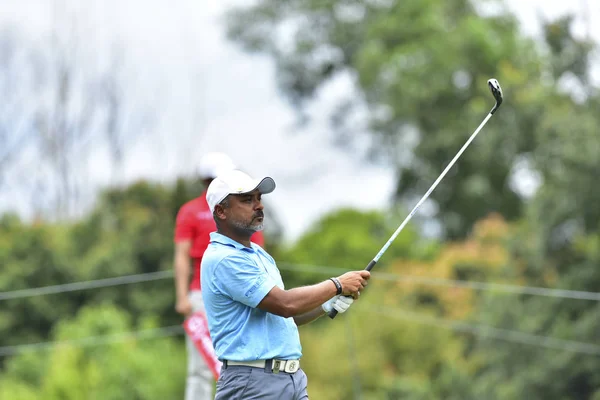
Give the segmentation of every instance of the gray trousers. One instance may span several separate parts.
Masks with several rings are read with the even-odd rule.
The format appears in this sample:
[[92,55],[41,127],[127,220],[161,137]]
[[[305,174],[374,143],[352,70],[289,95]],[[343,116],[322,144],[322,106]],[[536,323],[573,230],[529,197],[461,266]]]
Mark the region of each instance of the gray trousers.
[[217,384],[215,400],[253,400],[257,399],[264,400],[304,400],[308,399],[307,386],[307,375],[300,369],[292,374],[281,372],[275,374],[271,372],[266,372],[264,368],[260,368],[241,366],[230,366],[221,370],[221,374]]
[[[185,400],[211,400],[213,395],[214,378],[210,369],[204,360],[201,354],[195,346],[192,340],[186,334],[186,342],[188,362],[187,373],[185,396]],[[205,312],[202,296],[200,291],[190,291],[189,298],[194,312],[200,311]]]

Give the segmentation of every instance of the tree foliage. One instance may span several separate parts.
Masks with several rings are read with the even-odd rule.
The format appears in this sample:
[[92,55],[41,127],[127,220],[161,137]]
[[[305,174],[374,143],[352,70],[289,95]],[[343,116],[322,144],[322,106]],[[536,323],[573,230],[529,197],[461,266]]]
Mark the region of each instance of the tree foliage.
[[[152,340],[139,340],[131,339],[107,345],[82,347],[75,344],[66,344],[42,353],[26,353],[9,360],[5,372],[0,378],[0,398],[25,400],[42,398],[54,400],[99,399],[118,399],[127,398],[150,399],[182,398],[184,390],[185,362],[184,349],[179,341],[169,338],[159,338]],[[75,317],[62,320],[53,328],[52,340],[62,341],[85,338],[96,336],[127,333],[132,330],[133,325],[129,314],[113,306],[106,305],[82,308]],[[156,321],[147,318],[139,324],[146,329],[156,326]]]
[[[536,238],[537,225],[525,221],[511,225],[495,214],[477,224],[471,235],[463,241],[443,243],[420,238],[411,225],[403,232],[374,269],[371,283],[351,310],[332,321],[326,318],[301,328],[303,366],[309,377],[309,391],[314,398],[425,399],[512,398],[526,392],[530,397],[562,398],[575,392],[585,399],[596,395],[600,357],[488,337],[484,331],[465,333],[460,324],[491,327],[592,344],[598,341],[597,303],[481,291],[470,288],[425,283],[418,278],[541,285],[592,291],[600,282],[596,266],[600,247],[597,235],[579,235],[569,248],[572,269],[563,267],[552,254],[541,254]],[[75,224],[25,224],[10,214],[1,217],[0,254],[5,268],[0,273],[2,291],[169,269],[172,257],[171,234],[176,197],[181,199],[182,183],[171,189],[140,182],[126,189],[105,192],[96,210]],[[95,346],[66,345],[5,357],[0,372],[0,397],[28,400],[34,398],[65,399],[95,396],[110,399],[125,395],[142,399],[181,397],[185,373],[184,345],[181,338],[127,339]],[[173,312],[173,283],[168,280],[3,301],[0,317],[2,346],[96,337],[180,324]],[[389,236],[398,222],[396,214],[342,209],[325,216],[294,244],[279,248],[277,258],[280,264],[306,264],[329,267],[304,270],[283,270],[287,287],[313,283],[352,268],[362,268]]]
[[[511,221],[523,216],[524,196],[514,184],[515,173],[530,169],[544,175],[552,170],[547,166],[527,164],[530,159],[542,155],[552,137],[548,127],[553,117],[575,109],[598,124],[594,105],[598,98],[598,89],[590,84],[589,73],[591,44],[572,35],[572,18],[567,17],[545,23],[545,43],[536,43],[522,34],[516,19],[500,1],[477,2],[465,0],[392,1],[300,0],[284,2],[262,0],[229,13],[229,37],[248,51],[270,55],[275,64],[277,80],[282,92],[300,112],[339,76],[349,77],[353,91],[331,114],[332,127],[343,143],[362,139],[365,132],[369,134],[372,158],[386,160],[397,172],[397,200],[414,203],[428,188],[494,104],[484,83],[493,76],[501,82],[506,98],[501,110],[432,196],[437,206],[437,218],[448,238],[464,237],[475,221],[495,211]],[[579,103],[569,95],[573,92],[583,92],[590,101]],[[355,114],[366,113],[366,124],[357,123]]]

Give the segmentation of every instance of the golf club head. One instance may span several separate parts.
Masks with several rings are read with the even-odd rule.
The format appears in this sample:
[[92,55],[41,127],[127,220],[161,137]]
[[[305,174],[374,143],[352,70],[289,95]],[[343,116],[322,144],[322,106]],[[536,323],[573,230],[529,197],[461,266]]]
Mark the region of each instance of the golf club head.
[[494,107],[490,113],[493,115],[500,106],[502,104],[503,98],[502,90],[497,80],[492,78],[487,81],[489,87],[496,101],[496,103]]

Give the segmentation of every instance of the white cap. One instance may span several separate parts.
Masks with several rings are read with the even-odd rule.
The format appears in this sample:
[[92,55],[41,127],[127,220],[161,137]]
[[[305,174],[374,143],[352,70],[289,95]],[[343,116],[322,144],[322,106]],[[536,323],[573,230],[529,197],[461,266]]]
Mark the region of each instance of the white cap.
[[210,178],[214,178],[218,176],[226,171],[235,169],[236,167],[234,163],[231,158],[224,153],[218,152],[212,152],[203,156],[198,166],[198,173],[202,179]]
[[242,194],[251,192],[258,189],[261,194],[271,193],[275,189],[276,185],[272,178],[266,177],[260,180],[255,180],[245,173],[239,170],[230,170],[216,177],[210,184],[207,190],[206,198],[211,212],[214,212],[215,206],[225,199],[230,194]]

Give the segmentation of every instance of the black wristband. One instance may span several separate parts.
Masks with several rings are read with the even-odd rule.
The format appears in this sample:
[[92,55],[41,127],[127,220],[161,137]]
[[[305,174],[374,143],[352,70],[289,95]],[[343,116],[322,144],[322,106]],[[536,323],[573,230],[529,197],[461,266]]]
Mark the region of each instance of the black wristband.
[[337,291],[336,295],[337,294],[338,295],[342,294],[343,289],[341,284],[337,278],[333,277],[332,278],[328,278],[335,284]]

